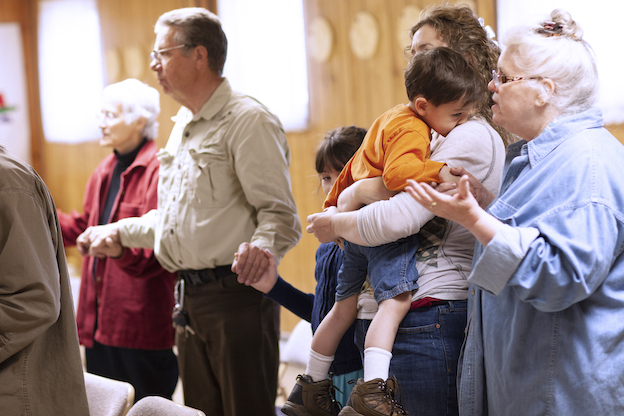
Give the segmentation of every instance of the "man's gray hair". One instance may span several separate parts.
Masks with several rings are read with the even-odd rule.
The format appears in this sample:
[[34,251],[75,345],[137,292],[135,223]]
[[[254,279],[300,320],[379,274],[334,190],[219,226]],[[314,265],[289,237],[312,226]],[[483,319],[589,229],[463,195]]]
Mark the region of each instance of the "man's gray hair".
[[155,34],[165,27],[172,27],[177,29],[174,39],[177,43],[188,47],[205,46],[211,71],[219,75],[222,74],[227,54],[227,39],[225,34],[222,29],[220,21],[217,16],[206,9],[198,7],[188,7],[174,10],[167,12],[160,16],[155,25]]

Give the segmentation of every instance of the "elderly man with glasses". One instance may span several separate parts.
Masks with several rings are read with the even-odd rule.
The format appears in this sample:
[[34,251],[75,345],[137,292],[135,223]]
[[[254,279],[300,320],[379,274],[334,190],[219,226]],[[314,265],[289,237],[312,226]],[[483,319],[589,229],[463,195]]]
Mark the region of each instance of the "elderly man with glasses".
[[[166,13],[157,20],[155,49],[151,55],[151,67],[164,91],[182,105],[167,145],[158,155],[161,164],[158,192],[158,208],[139,218],[124,219],[115,224],[88,229],[80,238],[80,250],[99,256],[120,256],[124,247],[153,247],[158,260],[166,270],[177,273],[180,279],[178,303],[174,309],[174,322],[179,329],[177,337],[178,360],[186,404],[200,409],[210,415],[274,415],[277,384],[279,324],[279,306],[248,285],[261,276],[267,261],[262,251],[267,248],[280,259],[300,239],[301,228],[292,194],[288,169],[290,156],[284,132],[279,120],[256,100],[233,91],[222,73],[227,51],[227,39],[216,16],[202,8],[185,8]],[[232,258],[238,250],[238,263]]]

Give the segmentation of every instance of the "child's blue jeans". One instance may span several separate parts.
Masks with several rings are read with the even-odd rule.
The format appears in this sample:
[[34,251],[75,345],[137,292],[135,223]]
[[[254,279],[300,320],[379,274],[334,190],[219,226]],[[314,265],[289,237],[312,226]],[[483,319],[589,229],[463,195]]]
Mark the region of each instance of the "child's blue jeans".
[[375,247],[365,247],[345,241],[344,245],[345,257],[337,278],[338,282],[336,293],[336,301],[344,299],[359,294],[367,275],[373,288],[375,299],[377,303],[417,289],[418,272],[416,268],[417,258],[416,254],[419,241],[417,235],[413,235],[394,242]]

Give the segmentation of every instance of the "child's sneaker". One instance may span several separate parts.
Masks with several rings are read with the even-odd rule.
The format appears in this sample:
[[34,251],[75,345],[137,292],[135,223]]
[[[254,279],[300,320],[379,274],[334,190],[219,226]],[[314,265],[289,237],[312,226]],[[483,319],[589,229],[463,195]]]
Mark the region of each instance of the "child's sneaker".
[[348,400],[347,404],[340,413],[340,416],[387,416],[408,415],[396,398],[399,387],[398,380],[393,376],[386,381],[378,378],[365,383],[361,377],[357,382]]
[[298,375],[296,383],[287,400],[281,410],[285,414],[289,416],[337,416],[340,410],[340,406],[336,401],[334,395],[334,387],[331,378],[326,379],[318,382],[313,382],[311,377],[307,375]]

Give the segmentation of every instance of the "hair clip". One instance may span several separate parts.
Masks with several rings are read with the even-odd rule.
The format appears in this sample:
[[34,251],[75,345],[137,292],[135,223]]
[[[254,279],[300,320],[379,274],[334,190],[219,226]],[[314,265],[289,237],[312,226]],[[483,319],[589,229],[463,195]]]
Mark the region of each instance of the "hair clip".
[[487,25],[485,25],[483,17],[479,17],[478,20],[480,24],[486,33],[487,36],[489,40],[490,40],[498,46],[498,42],[494,39],[497,36],[491,26]]
[[[542,27],[536,29],[536,32],[543,35],[547,37],[558,36],[563,36],[563,25],[552,21],[547,21],[542,23]],[[577,37],[573,34],[571,34],[572,37]]]
[[555,33],[562,30],[561,29],[564,27],[560,24],[555,22],[549,21],[543,23],[543,27],[545,31],[547,31]]

